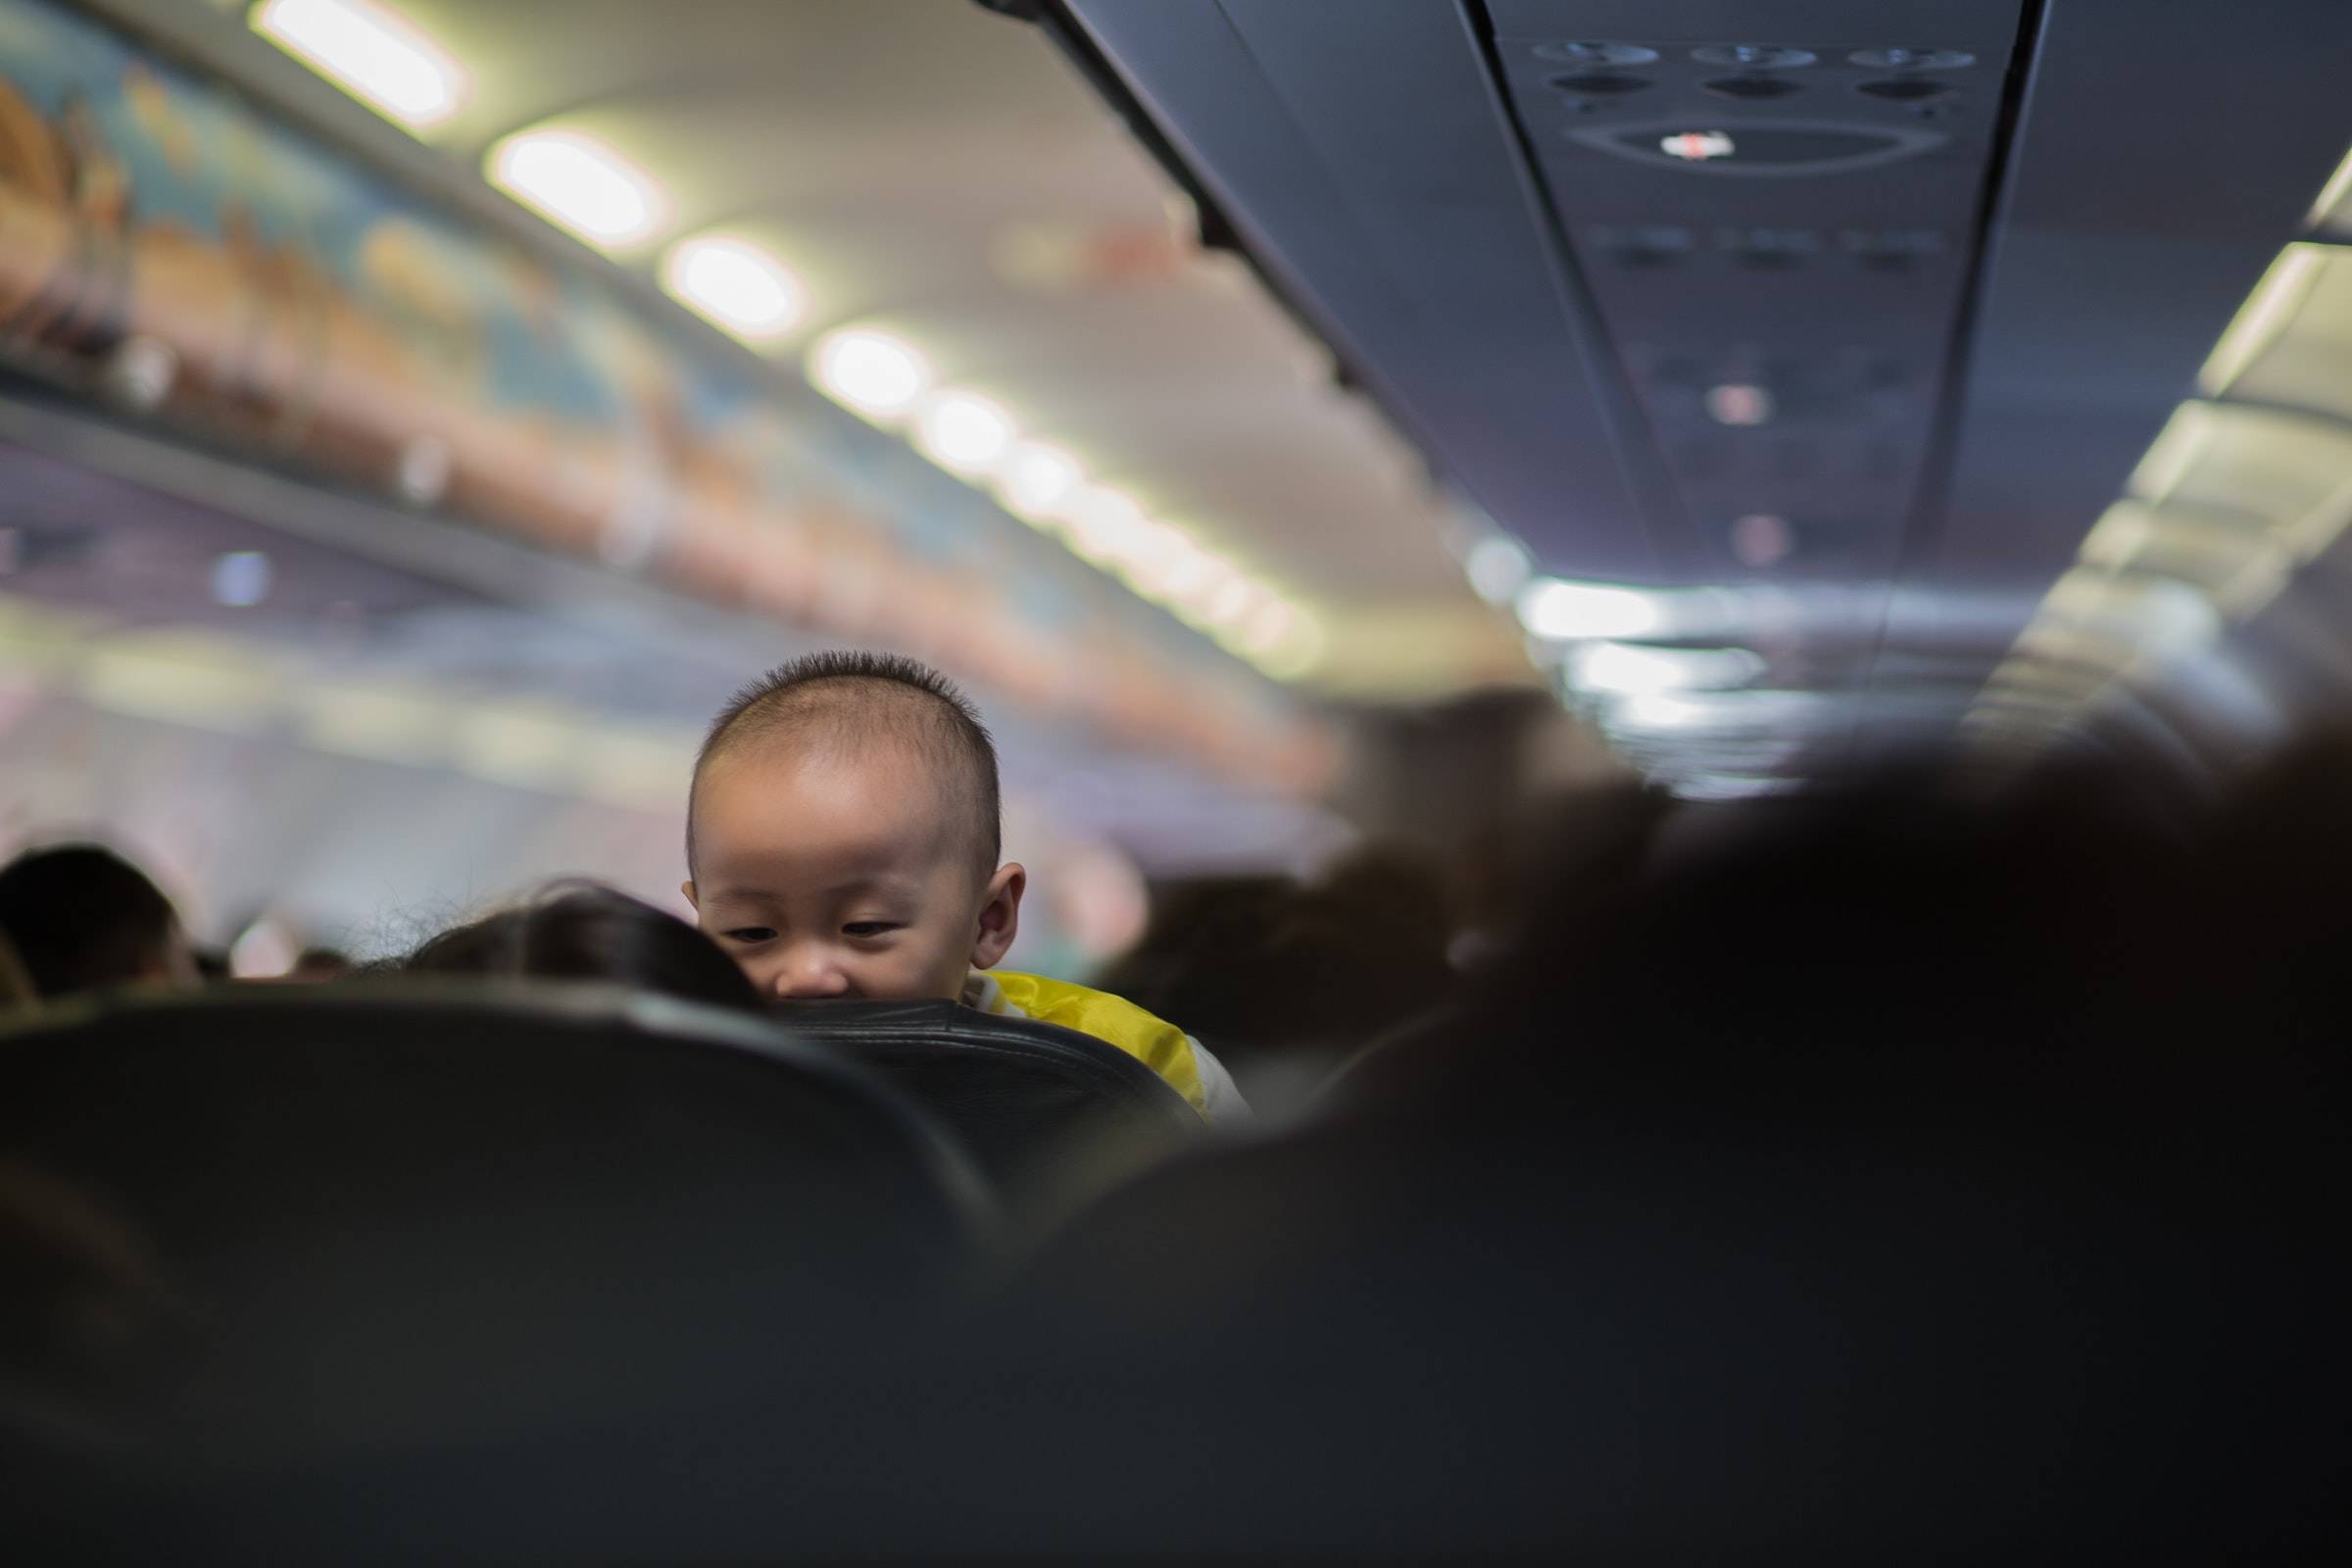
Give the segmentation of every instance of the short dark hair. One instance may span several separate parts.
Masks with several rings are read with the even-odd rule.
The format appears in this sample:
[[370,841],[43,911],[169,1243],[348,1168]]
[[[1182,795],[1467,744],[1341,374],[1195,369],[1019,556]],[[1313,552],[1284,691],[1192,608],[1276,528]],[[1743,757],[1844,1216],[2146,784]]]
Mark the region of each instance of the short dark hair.
[[[889,733],[913,743],[951,778],[951,795],[970,814],[972,835],[983,875],[996,866],[1002,851],[1002,813],[998,760],[992,737],[971,701],[940,671],[905,656],[858,651],[830,651],[806,656],[775,667],[737,691],[712,721],[694,763],[694,784],[712,760],[738,745],[823,725],[834,741]],[[690,871],[695,854],[690,791],[687,855]]]
[[658,907],[598,883],[568,882],[553,885],[525,904],[445,931],[424,942],[399,965],[402,972],[613,982],[662,995],[719,1005],[757,1007],[760,996],[732,959],[699,930]]
[[91,843],[71,843],[25,852],[0,871],[0,926],[38,996],[46,999],[146,978],[164,961],[179,920],[171,902],[142,871],[110,849]]

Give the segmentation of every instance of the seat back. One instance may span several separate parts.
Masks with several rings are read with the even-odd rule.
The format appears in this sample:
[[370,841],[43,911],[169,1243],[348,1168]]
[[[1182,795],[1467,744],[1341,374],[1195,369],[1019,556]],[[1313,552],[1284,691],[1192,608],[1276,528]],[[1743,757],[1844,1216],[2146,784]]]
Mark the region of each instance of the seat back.
[[1016,1214],[1036,1219],[1142,1165],[1186,1147],[1204,1131],[1204,1122],[1165,1081],[1139,1060],[1090,1036],[1030,1019],[997,1016],[947,1001],[784,1003],[776,1005],[775,1016],[803,1038],[852,1054],[878,1071],[970,1150]]
[[713,1401],[779,1396],[805,1372],[888,1348],[949,1311],[988,1222],[988,1200],[958,1152],[873,1076],[759,1019],[596,988],[410,985],[234,989],[184,1000],[59,1008],[0,1038],[0,1161],[104,1235],[64,1246],[156,1280],[196,1348],[161,1406],[256,1453],[481,1441],[595,1423],[688,1416]]

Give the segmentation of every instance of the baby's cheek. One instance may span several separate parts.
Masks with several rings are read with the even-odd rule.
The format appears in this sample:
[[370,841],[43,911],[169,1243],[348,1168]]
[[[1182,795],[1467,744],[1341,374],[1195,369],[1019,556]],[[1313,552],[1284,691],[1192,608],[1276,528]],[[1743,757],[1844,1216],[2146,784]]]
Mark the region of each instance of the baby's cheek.
[[856,971],[860,993],[876,1000],[913,1000],[923,995],[923,969],[919,956],[901,952],[868,956]]

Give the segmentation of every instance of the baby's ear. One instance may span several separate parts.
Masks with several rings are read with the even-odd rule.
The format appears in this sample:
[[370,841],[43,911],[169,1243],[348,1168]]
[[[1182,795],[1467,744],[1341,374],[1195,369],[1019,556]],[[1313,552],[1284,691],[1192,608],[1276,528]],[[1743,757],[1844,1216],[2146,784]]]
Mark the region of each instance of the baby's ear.
[[1006,862],[994,873],[986,887],[978,920],[978,930],[970,960],[972,968],[989,969],[1002,961],[1017,935],[1019,906],[1026,884],[1026,871],[1018,862]]

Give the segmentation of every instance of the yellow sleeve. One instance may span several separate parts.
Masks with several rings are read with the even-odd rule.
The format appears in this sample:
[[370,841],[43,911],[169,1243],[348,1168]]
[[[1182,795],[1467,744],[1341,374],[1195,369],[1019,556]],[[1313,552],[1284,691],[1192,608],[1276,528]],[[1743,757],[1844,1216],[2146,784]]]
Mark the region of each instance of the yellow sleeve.
[[1202,1078],[1190,1038],[1180,1028],[1116,996],[1064,982],[1012,971],[991,971],[1006,1003],[1023,1014],[1102,1040],[1146,1064],[1178,1091],[1195,1110],[1206,1115]]

